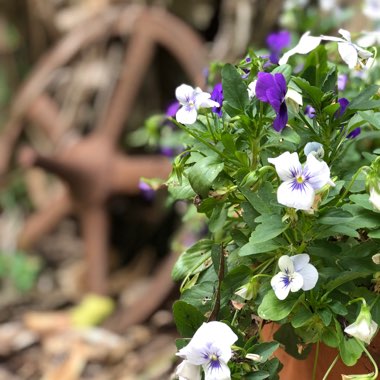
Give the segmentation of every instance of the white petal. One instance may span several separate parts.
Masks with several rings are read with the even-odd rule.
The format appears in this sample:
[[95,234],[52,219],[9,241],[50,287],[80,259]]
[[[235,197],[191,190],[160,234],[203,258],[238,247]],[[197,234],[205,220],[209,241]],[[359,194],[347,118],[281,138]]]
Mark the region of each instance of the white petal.
[[290,284],[290,288],[291,292],[296,292],[300,290],[303,286],[304,284],[304,280],[301,274],[296,272],[296,273],[293,274],[292,279]]
[[256,86],[257,80],[255,80],[251,82],[248,86],[248,93],[249,99],[252,99],[256,94],[255,89],[256,91]]
[[206,343],[217,342],[222,338],[224,345],[230,347],[238,338],[236,334],[232,330],[229,326],[224,323],[217,321],[211,321],[213,322],[203,323],[194,335],[192,339],[189,344],[194,343],[198,345],[205,345]]
[[314,189],[310,185],[305,182],[303,185],[302,189],[294,189],[291,181],[287,181],[282,183],[279,187],[277,191],[277,200],[280,204],[297,209],[302,210],[310,210],[313,203],[315,194]]
[[346,40],[339,37],[331,36],[322,35],[321,38],[322,40],[329,41],[338,42],[342,42],[346,43],[347,42]]
[[294,264],[292,260],[289,256],[285,255],[284,255],[280,257],[278,261],[278,265],[281,272],[287,273],[290,274],[294,273]]
[[376,44],[378,39],[379,37],[380,39],[380,34],[378,31],[379,35],[378,38],[375,33],[377,32],[367,32],[356,41],[358,45],[364,48],[367,48],[372,46]]
[[189,99],[192,99],[194,96],[194,91],[195,91],[191,86],[184,84],[183,84],[178,87],[177,87],[175,91],[175,95],[178,101],[183,104],[187,104]]
[[279,61],[279,65],[281,65],[286,64],[288,60],[292,55],[297,54],[306,54],[313,50],[319,45],[321,41],[321,37],[310,36],[310,30],[302,35],[297,45],[293,48],[284,54]]
[[207,98],[201,97],[203,98],[196,98],[196,102],[195,102],[197,109],[201,107],[205,108],[218,107],[221,105],[217,102],[213,100]]
[[302,269],[297,272],[303,277],[303,284],[302,289],[305,291],[309,290],[314,288],[318,280],[319,275],[317,269],[311,264],[306,264]]
[[369,200],[373,206],[376,210],[380,211],[380,194],[376,191],[374,187],[371,187],[370,190],[370,195]]
[[309,263],[310,259],[309,255],[307,254],[298,254],[290,257],[293,262],[294,266],[294,270],[298,272],[300,270],[306,266]]
[[177,367],[175,373],[176,376],[178,376],[179,380],[201,380],[201,377],[200,368],[198,365],[194,365],[187,361],[187,360],[183,360]]
[[230,374],[230,370],[226,363],[222,361],[220,361],[220,366],[214,369],[211,365],[207,364],[203,366],[203,367],[205,374],[205,380],[230,380],[231,378]]
[[302,173],[302,167],[299,161],[298,155],[295,151],[294,153],[285,152],[279,156],[275,158],[269,158],[268,161],[275,166],[277,173],[282,181],[286,181],[294,178],[294,173]]
[[367,50],[362,48],[357,45],[353,44],[355,47],[357,51],[360,58],[363,59],[370,59],[368,58],[372,57],[372,53]]
[[350,32],[346,30],[341,28],[341,29],[338,30],[338,33],[342,35],[343,38],[347,41],[351,42],[351,36]]
[[303,103],[302,95],[298,92],[290,88],[289,87],[285,97],[292,100],[299,105],[302,105]]
[[194,107],[190,108],[189,108],[185,106],[179,109],[176,114],[176,120],[181,123],[184,124],[192,124],[196,121],[197,117],[197,111]]
[[[368,344],[370,344],[372,338],[377,329],[377,325],[373,320],[369,325],[366,320],[362,319],[358,320],[344,329],[344,332]],[[372,324],[375,323],[375,325]]]
[[307,175],[308,179],[307,181],[311,186],[314,190],[318,190],[324,186],[331,181],[330,178],[330,170],[327,164],[323,161],[319,161],[312,153],[307,156],[307,161],[305,165],[304,170],[305,175]]
[[290,287],[289,285],[285,285],[283,280],[284,276],[284,273],[280,272],[273,277],[272,277],[271,281],[271,285],[274,291],[276,296],[278,299],[283,300],[287,297],[290,291]]
[[353,69],[356,65],[358,61],[358,53],[354,46],[352,44],[348,43],[338,43],[338,50],[341,57],[343,61],[347,64],[350,69]]

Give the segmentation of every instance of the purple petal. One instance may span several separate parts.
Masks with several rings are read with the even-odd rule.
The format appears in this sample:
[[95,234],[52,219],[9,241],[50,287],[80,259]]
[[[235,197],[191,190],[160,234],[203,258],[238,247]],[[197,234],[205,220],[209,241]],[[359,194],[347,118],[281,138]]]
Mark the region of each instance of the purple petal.
[[307,116],[312,119],[316,116],[316,111],[311,105],[307,105],[305,108],[304,112],[306,116]]
[[274,121],[273,125],[274,129],[278,132],[281,132],[284,127],[286,126],[288,119],[287,109],[286,104],[287,103],[283,102],[280,107],[279,113],[277,115],[275,120]]
[[345,88],[348,80],[348,76],[345,74],[339,74],[338,76],[337,83],[337,87],[339,91],[344,91]]
[[349,103],[348,99],[344,98],[341,98],[337,100],[340,105],[340,107],[336,113],[335,112],[335,117],[340,117],[344,114],[346,109],[349,104]]
[[217,102],[221,106],[217,107],[213,107],[212,109],[212,112],[216,113],[220,118],[222,115],[222,103],[224,98],[223,95],[222,83],[217,83],[214,87],[212,92],[211,95],[211,100],[213,100]]
[[176,114],[180,106],[180,103],[177,101],[173,101],[175,102],[170,103],[166,110],[166,116],[171,117],[175,117]]
[[267,90],[271,88],[275,87],[275,83],[274,78],[270,73],[260,72],[259,71],[256,86],[256,97],[261,101],[269,103],[269,100],[267,96]]
[[283,30],[276,33],[272,33],[267,36],[266,41],[268,48],[273,52],[279,52],[290,44],[291,40],[291,36],[289,32],[285,30]]
[[287,86],[285,78],[282,73],[276,73],[274,76],[274,78],[275,82],[278,87],[279,93],[281,94],[282,98],[282,100],[285,96],[287,91]]
[[359,127],[356,128],[349,133],[346,137],[346,138],[351,139],[352,139],[358,136],[361,132],[361,128]]

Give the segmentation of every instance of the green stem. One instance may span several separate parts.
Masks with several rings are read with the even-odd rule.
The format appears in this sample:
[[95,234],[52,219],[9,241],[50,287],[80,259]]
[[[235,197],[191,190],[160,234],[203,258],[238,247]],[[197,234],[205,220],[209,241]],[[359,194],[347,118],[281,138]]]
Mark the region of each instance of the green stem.
[[358,340],[360,339],[355,338],[358,343],[366,354],[372,364],[374,368],[375,372],[372,378],[374,380],[378,378],[379,370],[378,372],[378,367],[376,362],[373,358],[369,352],[366,348],[362,341]]
[[316,380],[316,373],[318,360],[319,354],[320,343],[321,342],[317,341],[316,346],[316,351],[314,361],[312,377],[312,380]]
[[338,200],[335,205],[336,206],[338,206],[343,200],[348,193],[359,175],[363,169],[365,167],[360,167],[352,178],[352,179],[344,192]]
[[338,354],[330,365],[324,376],[322,380],[326,380],[328,376],[337,362],[339,357],[339,356]]

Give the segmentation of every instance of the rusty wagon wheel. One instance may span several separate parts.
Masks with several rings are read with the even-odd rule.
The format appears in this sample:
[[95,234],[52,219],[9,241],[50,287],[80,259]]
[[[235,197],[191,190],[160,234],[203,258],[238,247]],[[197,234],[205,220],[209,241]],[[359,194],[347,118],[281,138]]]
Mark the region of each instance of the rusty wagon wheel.
[[[126,122],[133,113],[133,105],[140,86],[150,66],[156,45],[161,45],[178,61],[193,84],[202,87],[204,83],[203,70],[206,63],[206,52],[201,40],[188,26],[162,9],[130,5],[122,7],[110,7],[107,12],[71,32],[58,43],[36,66],[14,100],[10,118],[0,137],[0,176],[6,173],[13,153],[27,122],[32,123],[43,136],[49,149],[42,151],[29,147],[21,151],[20,160],[26,165],[37,166],[59,177],[65,184],[66,191],[57,199],[50,199],[45,207],[36,211],[28,217],[19,238],[19,245],[24,248],[30,247],[67,215],[74,213],[78,215],[82,233],[86,261],[88,290],[92,292],[107,293],[107,252],[109,225],[105,203],[114,193],[137,194],[139,177],[157,177],[166,178],[171,168],[168,160],[161,156],[132,156],[124,153],[118,148],[117,144]],[[74,128],[72,120],[68,122],[51,90],[52,83],[62,68],[69,66],[86,48],[99,44],[105,45],[111,38],[117,38],[125,45],[119,66],[121,70],[104,93],[91,130],[85,134],[77,134],[74,142],[67,138],[68,132]],[[158,305],[167,290],[155,284],[148,291],[156,290],[157,295],[147,297]],[[162,266],[167,273],[173,258],[169,256]],[[158,269],[154,277],[161,282],[163,275]],[[145,306],[145,313],[153,306]]]

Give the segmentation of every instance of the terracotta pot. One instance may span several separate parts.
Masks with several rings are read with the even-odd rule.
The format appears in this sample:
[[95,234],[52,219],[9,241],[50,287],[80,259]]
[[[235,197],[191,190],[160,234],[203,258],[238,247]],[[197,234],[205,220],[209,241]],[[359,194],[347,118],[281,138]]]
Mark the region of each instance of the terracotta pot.
[[[274,354],[279,359],[284,366],[279,375],[281,380],[293,380],[297,379],[304,380],[311,380],[313,370],[315,354],[315,347],[313,347],[311,352],[305,360],[298,360],[289,355],[280,347]],[[355,366],[348,367],[339,359],[328,376],[328,380],[340,380],[342,374],[364,374],[373,372],[373,367],[367,357],[363,355]],[[319,352],[316,375],[316,380],[321,380],[329,367],[337,355],[337,350],[321,344]],[[380,333],[373,340],[369,348],[371,354],[378,364],[380,363]],[[262,336],[265,341],[273,340],[273,334],[278,330],[279,325],[271,323],[265,325],[262,331]]]

